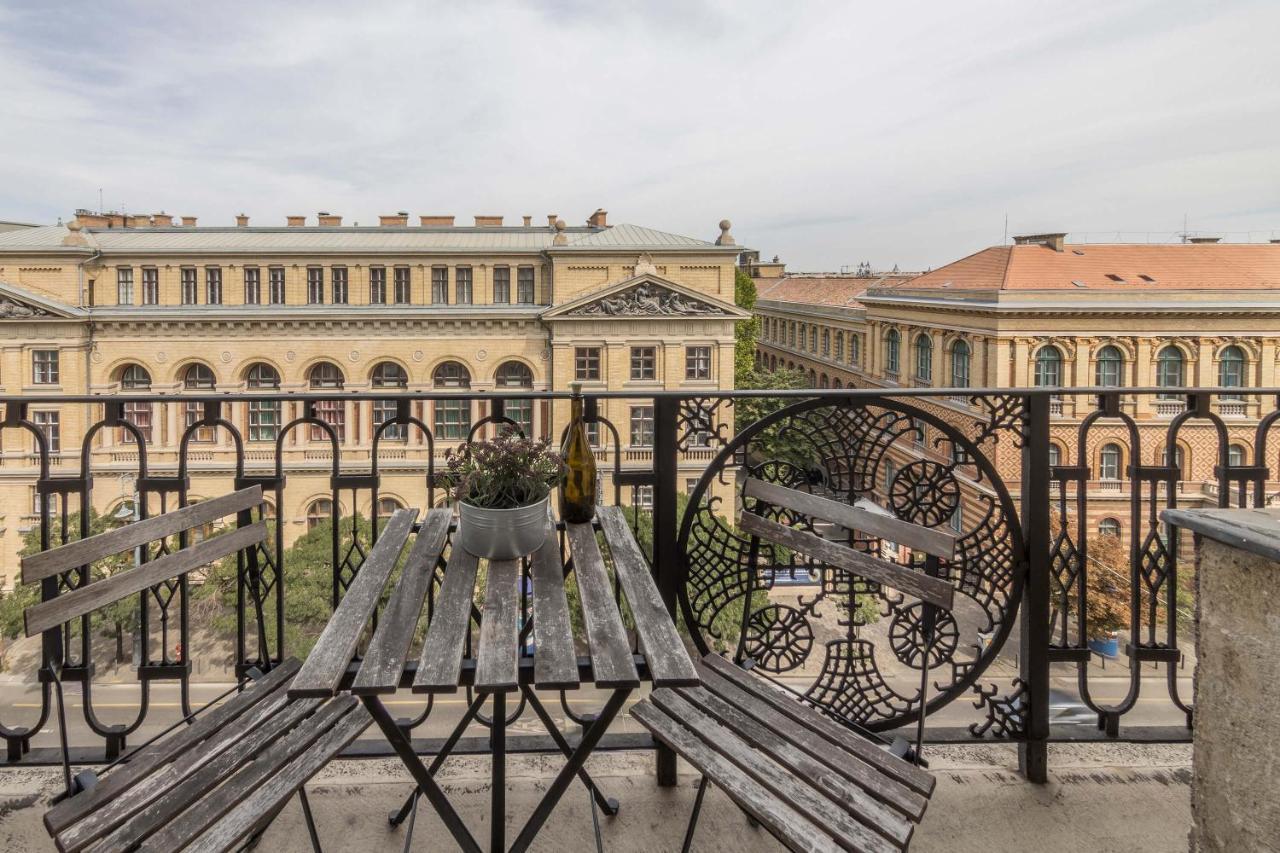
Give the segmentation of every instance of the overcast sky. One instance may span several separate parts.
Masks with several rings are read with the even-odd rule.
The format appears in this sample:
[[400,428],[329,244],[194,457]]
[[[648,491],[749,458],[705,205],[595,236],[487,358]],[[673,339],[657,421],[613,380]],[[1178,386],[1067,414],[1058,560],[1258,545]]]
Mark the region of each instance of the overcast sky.
[[242,210],[257,224],[283,224],[285,214],[328,210],[368,225],[387,212],[507,216],[559,214],[573,225],[605,206],[611,219],[712,239],[726,216],[738,241],[801,270],[828,270],[869,260],[876,268],[936,266],[1000,241],[1005,232],[1067,230],[1078,239],[1170,239],[1184,228],[1257,241],[1280,235],[1280,1],[1234,2],[776,2],[342,3],[22,3],[0,0],[0,218],[51,223],[80,207],[97,208],[99,187],[108,208],[198,216],[202,225],[228,224]]

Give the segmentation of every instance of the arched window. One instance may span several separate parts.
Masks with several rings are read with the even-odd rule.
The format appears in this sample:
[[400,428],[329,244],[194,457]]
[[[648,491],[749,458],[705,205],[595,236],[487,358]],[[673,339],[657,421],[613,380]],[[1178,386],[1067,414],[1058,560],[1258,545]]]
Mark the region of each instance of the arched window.
[[1122,353],[1116,346],[1108,345],[1101,348],[1097,353],[1095,382],[1099,387],[1119,387],[1123,385],[1124,371],[1124,358]]
[[809,333],[809,348],[810,352],[817,353],[818,349],[818,334],[816,326],[811,326]]
[[[136,427],[142,434],[145,442],[150,442],[152,438],[153,407],[151,403],[125,400],[123,408],[123,418]],[[122,390],[147,391],[151,389],[151,375],[142,365],[133,364],[125,367],[120,373],[120,385]],[[122,443],[133,443],[134,433],[121,427],[119,434]]]
[[[407,387],[408,376],[404,368],[395,362],[383,361],[375,365],[371,373],[371,387],[376,389],[387,388],[403,389]],[[372,408],[372,424],[374,429],[395,417],[397,406],[395,400],[382,399],[374,402]],[[390,424],[382,431],[381,440],[401,441],[406,439],[406,426],[401,424]]]
[[[469,400],[444,399],[435,401],[434,406],[435,413],[434,424],[436,438],[446,440],[458,440],[466,438],[471,428],[471,405]],[[440,364],[433,373],[433,386],[439,388],[466,389],[470,387],[470,374],[465,366],[455,361],[448,361]]]
[[843,388],[843,384],[840,378],[837,377],[832,380],[832,387],[835,389],[839,389]]
[[[216,380],[214,373],[208,366],[198,362],[191,364],[183,373],[183,386],[185,390],[202,391],[214,389]],[[187,402],[184,407],[185,426],[189,428],[202,419],[203,415],[203,404],[198,402]],[[193,432],[191,440],[198,442],[208,442],[213,440],[213,430],[209,427],[199,427]]]
[[898,374],[900,365],[900,333],[895,329],[891,329],[886,333],[885,342],[885,371],[891,373]]
[[[1222,350],[1219,363],[1219,383],[1221,387],[1240,388],[1245,386],[1245,354],[1239,346],[1231,345]],[[1240,394],[1222,394],[1220,400],[1238,400],[1242,398]]]
[[1231,444],[1228,448],[1227,460],[1229,465],[1233,467],[1239,467],[1246,464],[1247,454],[1246,448],[1240,444]]
[[970,387],[970,369],[971,355],[969,346],[964,340],[956,340],[951,347],[951,386],[959,388]]
[[1061,464],[1061,447],[1057,444],[1051,442],[1048,447],[1048,460],[1050,466],[1057,466]]
[[820,375],[819,387],[825,389],[829,388],[829,380],[828,376],[825,372]]
[[[495,375],[495,385],[499,388],[512,388],[531,389],[533,384],[533,374],[529,367],[519,361],[509,361],[500,365]],[[506,416],[517,423],[524,436],[533,436],[533,401],[528,398],[509,398],[504,401],[504,412]]]
[[1184,466],[1185,460],[1183,450],[1180,445],[1175,445],[1172,462],[1169,458],[1169,452],[1167,447],[1161,449],[1161,464],[1166,466],[1171,465],[1177,468],[1180,476],[1185,476],[1187,470]]
[[834,340],[834,347],[833,358],[837,361],[842,361],[844,357],[844,343],[845,333],[842,331],[837,331]]
[[379,520],[386,520],[397,511],[404,508],[400,502],[394,498],[384,497],[379,498],[376,515]]
[[[341,390],[345,385],[345,376],[335,364],[328,362],[319,362],[310,369],[308,376],[308,384],[312,390]],[[341,400],[324,400],[317,403],[315,409],[318,417],[333,427],[340,443],[345,440],[345,403]],[[314,441],[327,441],[328,435],[320,426],[312,425],[310,431],[310,438]]]
[[437,366],[433,374],[433,385],[437,388],[470,388],[471,377],[466,367],[457,361],[446,361]]
[[815,371],[811,368],[808,372],[808,387],[812,388],[817,387],[817,376]]
[[856,366],[860,361],[861,336],[856,333],[851,333],[849,345],[849,363]]
[[1099,456],[1099,478],[1103,480],[1120,480],[1120,473],[1122,457],[1122,451],[1120,447],[1112,442],[1102,447]]
[[1121,533],[1121,527],[1119,521],[1111,517],[1102,519],[1099,523],[1099,533],[1102,535],[1119,537]]
[[[250,441],[273,441],[277,438],[279,429],[282,423],[280,402],[276,400],[251,400],[248,404],[248,436]],[[278,390],[280,385],[280,375],[274,367],[265,363],[259,362],[250,366],[246,374],[246,387],[250,390]]]
[[[1168,345],[1159,352],[1157,358],[1156,385],[1163,388],[1176,388],[1184,385],[1184,358],[1180,349],[1172,345]],[[1178,399],[1177,393],[1163,392],[1158,396],[1162,399]]]
[[927,334],[919,334],[915,341],[915,376],[920,382],[932,382],[932,367],[933,345],[932,338]]
[[830,330],[824,328],[822,331],[822,350],[821,354],[825,357],[830,357],[831,353],[831,337]]
[[306,521],[307,530],[311,531],[320,524],[332,520],[333,506],[332,500],[328,498],[321,498],[312,502],[308,507]]
[[1038,387],[1056,387],[1062,385],[1062,353],[1056,346],[1046,345],[1037,352],[1035,359],[1034,384]]

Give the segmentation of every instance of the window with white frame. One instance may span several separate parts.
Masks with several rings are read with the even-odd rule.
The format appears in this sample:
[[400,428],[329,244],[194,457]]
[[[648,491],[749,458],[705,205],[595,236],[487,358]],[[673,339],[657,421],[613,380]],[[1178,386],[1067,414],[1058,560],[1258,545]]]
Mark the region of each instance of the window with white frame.
[[370,285],[369,304],[385,304],[387,300],[386,275],[386,268],[383,266],[372,266],[369,270],[369,279]]
[[33,372],[33,384],[42,385],[58,385],[60,380],[59,359],[59,350],[32,350]]
[[686,348],[686,380],[707,380],[711,378],[711,348],[707,346],[691,346]]
[[493,289],[492,302],[496,304],[507,304],[511,302],[510,276],[511,271],[509,266],[496,266],[493,270]]
[[[248,404],[248,437],[250,441],[276,441],[282,424],[281,413],[281,403],[277,400],[251,400]],[[246,375],[246,385],[249,390],[278,390],[280,385],[280,376],[277,370],[271,365],[259,362],[251,366]]]
[[656,348],[652,346],[638,346],[631,348],[630,361],[630,378],[634,381],[641,381],[654,380],[656,376]]
[[[377,389],[389,388],[398,389],[407,388],[408,376],[404,368],[394,362],[384,361],[375,365],[370,377],[371,387]],[[372,409],[372,425],[375,430],[381,425],[395,418],[397,411],[397,404],[396,400],[380,399],[373,402]],[[381,432],[381,439],[391,441],[404,441],[407,435],[406,426],[402,424],[390,424]]]
[[144,305],[154,305],[159,304],[159,294],[158,269],[154,267],[142,267],[142,300]]
[[322,267],[314,266],[307,268],[306,272],[307,276],[307,294],[308,304],[323,304],[324,300],[324,271]]
[[598,381],[601,377],[601,347],[575,347],[575,379],[579,381]]
[[60,417],[58,411],[32,411],[31,416],[32,422],[45,437],[49,453],[60,453]]
[[461,305],[473,303],[473,272],[470,266],[460,266],[455,269],[455,303]]
[[654,409],[652,405],[639,405],[630,407],[630,446],[639,448],[644,447],[652,447],[654,438]]
[[117,305],[132,305],[134,298],[134,280],[133,269],[130,267],[117,267]]
[[210,305],[218,305],[222,304],[222,271],[220,267],[205,267],[206,289],[206,303]]
[[260,268],[253,266],[248,266],[243,269],[244,285],[244,304],[256,305],[261,303],[261,287]]
[[271,267],[269,270],[269,300],[270,304],[285,304],[286,299],[285,294],[285,270],[281,267]]
[[193,267],[183,267],[180,271],[181,293],[181,302],[185,305],[191,305],[198,304],[198,287],[197,270]]
[[[330,362],[320,362],[312,367],[308,375],[308,383],[311,391],[342,390],[345,385],[345,376],[337,366]],[[318,418],[331,426],[336,434],[338,442],[342,442],[345,437],[345,401],[337,399],[319,401],[315,405],[315,411]],[[312,424],[309,431],[311,441],[327,441],[329,436],[326,430],[318,425]]]
[[399,266],[394,269],[394,299],[396,304],[409,304],[411,301],[411,285],[410,268],[406,266]]
[[348,272],[346,266],[334,266],[331,271],[332,285],[332,298],[333,304],[347,304],[349,300],[348,295]]
[[535,283],[534,268],[530,266],[523,266],[518,268],[517,277],[517,302],[521,304],[533,304],[535,301]]
[[431,302],[434,304],[448,304],[449,300],[448,293],[448,268],[443,266],[436,266],[432,268],[432,291]]

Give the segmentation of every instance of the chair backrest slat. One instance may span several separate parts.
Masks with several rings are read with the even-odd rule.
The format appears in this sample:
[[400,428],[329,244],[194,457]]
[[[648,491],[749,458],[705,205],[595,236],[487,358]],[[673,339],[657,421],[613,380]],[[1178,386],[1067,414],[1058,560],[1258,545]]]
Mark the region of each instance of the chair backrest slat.
[[209,538],[189,547],[29,607],[24,613],[26,635],[30,637],[168,579],[176,577],[264,541],[268,533],[264,520]]
[[742,511],[739,521],[740,528],[750,534],[790,548],[816,560],[842,568],[916,597],[927,603],[947,609],[952,607],[954,590],[949,582],[863,553],[841,543],[829,541],[815,534],[778,523],[749,511]]
[[96,561],[254,507],[262,503],[261,486],[254,486],[175,510],[156,517],[134,522],[113,530],[82,539],[23,558],[21,564],[23,583],[30,583],[86,565]]
[[947,560],[954,559],[957,536],[949,532],[904,521],[824,497],[755,478],[749,478],[744,485],[744,497],[757,499],[777,507],[794,511],[839,525],[845,528],[869,534]]

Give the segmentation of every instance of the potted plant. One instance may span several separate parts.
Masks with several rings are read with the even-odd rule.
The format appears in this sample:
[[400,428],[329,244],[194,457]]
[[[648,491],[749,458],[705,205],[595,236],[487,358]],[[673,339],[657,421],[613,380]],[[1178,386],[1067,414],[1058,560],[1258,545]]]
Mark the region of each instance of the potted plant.
[[514,433],[507,433],[490,441],[468,444],[458,452],[449,454],[443,479],[459,506],[459,523],[456,544],[477,556],[492,559],[513,559],[533,552],[541,546],[545,538],[548,519],[548,502],[551,489],[559,483],[564,467],[559,455],[551,451],[547,443],[523,438]]

